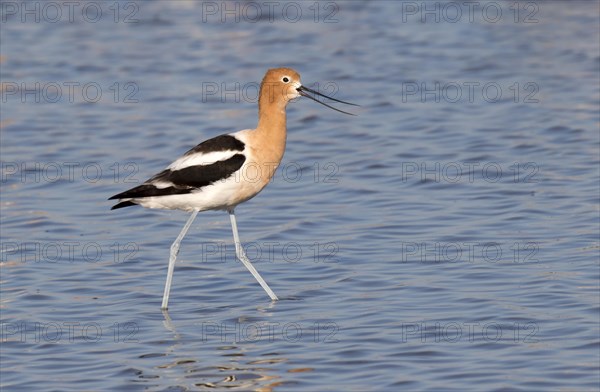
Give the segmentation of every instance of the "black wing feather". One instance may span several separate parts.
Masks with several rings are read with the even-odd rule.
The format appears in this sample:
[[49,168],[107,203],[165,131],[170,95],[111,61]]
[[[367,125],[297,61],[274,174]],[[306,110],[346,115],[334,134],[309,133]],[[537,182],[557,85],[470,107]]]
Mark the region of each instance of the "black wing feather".
[[117,204],[112,207],[111,210],[127,207],[136,205],[138,204],[131,202],[133,201],[125,201]]
[[157,180],[165,180],[171,182],[177,186],[185,187],[200,188],[211,184],[217,181],[222,180],[227,178],[236,171],[240,169],[246,159],[243,154],[236,154],[226,160],[219,161],[209,165],[200,165],[187,167],[173,172],[169,171],[159,178]]
[[[246,159],[243,154],[236,154],[226,160],[219,161],[209,165],[199,165],[187,167],[175,171],[167,169],[154,176],[143,184],[113,196],[109,200],[173,195],[180,194],[186,194],[229,177],[242,166]],[[228,134],[224,134],[205,141],[186,152],[184,156],[200,153],[206,153],[224,151],[237,151],[242,152],[245,148],[245,144],[235,137]],[[122,201],[111,208],[114,209],[137,205],[131,201]],[[152,184],[159,181],[171,182],[172,186],[160,188]]]
[[[246,159],[243,154],[236,154],[226,160],[219,161],[209,165],[199,165],[187,167],[179,170],[174,171],[167,169],[153,177],[144,184],[138,186],[126,191],[110,197],[109,200],[114,199],[139,198],[145,197],[162,196],[191,193],[193,191],[229,177],[236,171],[240,169]],[[151,183],[155,181],[162,181],[171,182],[173,186],[162,188],[158,188]]]
[[203,142],[199,144],[185,153],[184,156],[186,156],[197,153],[205,153],[223,151],[243,151],[246,145],[240,140],[235,137],[228,134],[224,134],[210,139]]

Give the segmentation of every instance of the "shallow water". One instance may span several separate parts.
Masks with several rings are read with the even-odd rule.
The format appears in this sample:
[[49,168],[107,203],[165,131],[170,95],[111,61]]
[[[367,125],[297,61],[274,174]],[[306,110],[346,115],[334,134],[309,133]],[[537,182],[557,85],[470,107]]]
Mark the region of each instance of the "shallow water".
[[[277,3],[270,14],[264,2],[89,2],[70,12],[63,3],[46,4],[2,2],[2,151],[1,249],[2,391],[154,390],[315,390],[322,391],[411,390],[541,390],[594,391],[599,388],[599,85],[598,2],[482,2],[471,12],[460,3],[338,2]],[[235,257],[228,219],[221,211],[200,214],[182,245],[168,313],[159,311],[170,244],[186,220],[186,213],[131,208],[112,212],[107,198],[148,178],[197,142],[222,133],[253,127],[256,121],[256,87],[267,68],[282,65],[297,68],[308,86],[362,105],[355,117],[344,116],[302,98],[288,107],[288,149],[274,181],[255,199],[237,208],[238,224],[250,258],[282,301],[272,303]]]

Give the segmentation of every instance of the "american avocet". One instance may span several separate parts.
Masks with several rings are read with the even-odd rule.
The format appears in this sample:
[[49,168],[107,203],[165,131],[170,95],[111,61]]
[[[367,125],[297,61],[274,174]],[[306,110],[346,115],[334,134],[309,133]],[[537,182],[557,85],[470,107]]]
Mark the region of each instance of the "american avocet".
[[[119,201],[112,209],[138,205],[149,208],[172,209],[184,210],[192,213],[171,247],[167,276],[161,309],[167,309],[175,261],[182,240],[199,211],[210,210],[225,210],[229,213],[237,256],[265,290],[272,300],[279,299],[256,270],[246,256],[240,242],[234,210],[237,205],[250,199],[259,193],[270,181],[283,156],[286,142],[286,114],[285,109],[289,101],[299,96],[304,96],[335,110],[347,114],[352,114],[330,106],[310,95],[321,96],[337,102],[357,106],[350,103],[329,97],[302,85],[299,74],[291,68],[277,68],[268,70],[261,83],[259,95],[259,118],[257,127],[215,137],[201,143],[187,152],[164,170],[137,187],[110,197]],[[252,177],[245,174],[252,172]]]

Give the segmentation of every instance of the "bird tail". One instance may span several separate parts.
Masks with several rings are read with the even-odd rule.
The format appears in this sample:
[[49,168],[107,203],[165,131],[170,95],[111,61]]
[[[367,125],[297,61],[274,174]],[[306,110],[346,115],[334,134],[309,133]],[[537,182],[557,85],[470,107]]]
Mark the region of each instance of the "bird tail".
[[128,201],[124,201],[120,202],[113,206],[112,206],[111,210],[113,210],[121,208],[133,206],[137,205],[138,204],[134,202],[129,200]]

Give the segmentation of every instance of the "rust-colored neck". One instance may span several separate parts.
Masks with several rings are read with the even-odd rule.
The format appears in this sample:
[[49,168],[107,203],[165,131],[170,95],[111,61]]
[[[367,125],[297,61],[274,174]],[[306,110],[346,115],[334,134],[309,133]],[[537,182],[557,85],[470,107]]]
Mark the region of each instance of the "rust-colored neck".
[[266,154],[265,159],[269,160],[269,163],[279,163],[283,156],[286,142],[286,110],[287,100],[279,91],[277,95],[270,89],[265,89],[263,85],[259,100],[259,118],[254,137],[257,143]]
[[285,96],[281,86],[269,82],[263,81],[259,94],[259,120],[257,128],[268,129],[282,127],[285,133],[286,115],[285,111],[288,101]]

